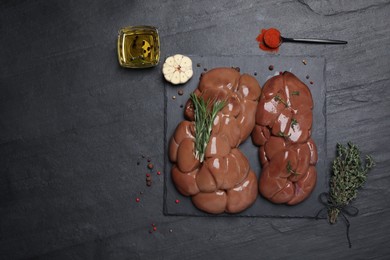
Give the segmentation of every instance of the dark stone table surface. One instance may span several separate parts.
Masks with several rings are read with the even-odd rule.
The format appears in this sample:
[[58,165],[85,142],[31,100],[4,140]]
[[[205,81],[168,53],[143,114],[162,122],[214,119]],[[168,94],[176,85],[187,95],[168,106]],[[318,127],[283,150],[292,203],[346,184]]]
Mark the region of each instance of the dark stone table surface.
[[[197,1],[12,1],[2,0],[0,7],[0,259],[294,259],[390,259],[390,249],[390,4],[389,0],[356,1],[336,0]],[[123,69],[118,65],[116,51],[117,32],[121,27],[140,24],[154,25],[160,29],[162,55],[178,53],[201,55],[267,55],[260,51],[255,40],[260,28],[277,27],[287,36],[344,39],[349,45],[336,46],[285,44],[278,53],[279,57],[296,55],[321,56],[327,60],[325,70],[327,118],[327,161],[333,159],[336,143],[351,141],[359,145],[363,154],[372,154],[378,166],[369,173],[368,181],[353,204],[360,210],[358,217],[350,217],[352,248],[348,248],[344,224],[341,220],[333,227],[324,220],[302,219],[163,216],[163,175],[153,175],[153,185],[149,189],[145,185],[146,162],[150,157],[156,171],[163,168],[164,148],[164,89],[149,83],[161,77],[161,64],[153,69],[137,70]],[[151,233],[153,223],[158,229]]]

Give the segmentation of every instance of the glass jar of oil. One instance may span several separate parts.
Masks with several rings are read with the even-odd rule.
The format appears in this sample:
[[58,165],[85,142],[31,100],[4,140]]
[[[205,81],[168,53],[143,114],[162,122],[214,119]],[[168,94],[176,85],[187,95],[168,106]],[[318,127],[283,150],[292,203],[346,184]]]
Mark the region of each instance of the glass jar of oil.
[[130,26],[121,29],[118,34],[118,40],[117,44],[119,64],[123,67],[130,68],[144,68],[156,66],[158,64],[160,57],[160,45],[158,32],[157,28],[150,26]]

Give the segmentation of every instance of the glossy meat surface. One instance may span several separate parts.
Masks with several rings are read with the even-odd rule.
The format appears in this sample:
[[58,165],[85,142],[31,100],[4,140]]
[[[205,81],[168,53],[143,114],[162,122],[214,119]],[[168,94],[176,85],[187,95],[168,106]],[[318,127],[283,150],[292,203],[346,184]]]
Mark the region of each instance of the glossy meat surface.
[[248,160],[238,147],[251,133],[255,125],[255,115],[258,102],[261,92],[261,88],[255,78],[246,74],[241,75],[238,71],[232,68],[215,68],[202,75],[197,89],[193,93],[205,100],[225,100],[225,106],[217,115],[213,123],[211,135],[205,151],[205,160],[201,163],[195,157],[195,141],[194,112],[192,102],[188,101],[185,107],[185,116],[187,120],[182,121],[177,127],[169,143],[169,158],[174,165],[171,171],[172,180],[180,193],[187,196],[192,196],[192,202],[199,209],[209,213],[216,214],[225,212],[232,213],[240,212],[252,205],[258,195],[258,182],[255,174],[250,168]]
[[255,144],[260,146],[259,151],[259,158],[262,165],[262,170],[259,183],[259,191],[262,196],[275,203],[282,203],[293,205],[300,203],[307,198],[315,187],[317,176],[315,165],[318,159],[317,150],[315,143],[311,138],[311,131],[313,119],[313,102],[310,89],[293,74],[289,72],[284,72],[283,74],[271,78],[265,84],[258,105],[256,115],[256,125],[252,134],[252,139]]

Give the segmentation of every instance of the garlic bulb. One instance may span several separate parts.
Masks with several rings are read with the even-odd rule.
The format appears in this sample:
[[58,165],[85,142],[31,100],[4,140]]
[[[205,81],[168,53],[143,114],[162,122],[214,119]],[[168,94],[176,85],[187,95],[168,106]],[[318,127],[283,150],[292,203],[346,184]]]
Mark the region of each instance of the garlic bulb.
[[176,54],[176,55],[168,57],[163,65],[163,69],[162,69],[165,79],[173,84],[181,84],[185,83],[193,76],[192,61],[189,57],[180,54]]

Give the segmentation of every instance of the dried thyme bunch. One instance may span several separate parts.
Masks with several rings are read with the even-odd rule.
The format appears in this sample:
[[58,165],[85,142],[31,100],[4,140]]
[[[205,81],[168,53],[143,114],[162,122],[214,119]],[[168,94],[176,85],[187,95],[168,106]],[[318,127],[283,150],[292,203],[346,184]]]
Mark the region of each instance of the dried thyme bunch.
[[348,146],[344,146],[338,142],[337,147],[337,156],[333,161],[331,177],[330,178],[330,188],[329,199],[332,206],[328,207],[328,218],[330,223],[335,224],[341,209],[349,204],[352,200],[356,198],[358,189],[363,186],[367,178],[367,173],[375,164],[373,158],[368,154],[366,158],[364,167],[360,156],[360,152],[357,146],[350,142],[349,141]]

